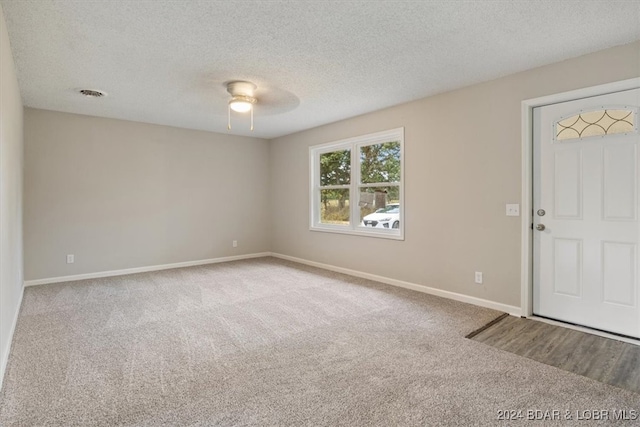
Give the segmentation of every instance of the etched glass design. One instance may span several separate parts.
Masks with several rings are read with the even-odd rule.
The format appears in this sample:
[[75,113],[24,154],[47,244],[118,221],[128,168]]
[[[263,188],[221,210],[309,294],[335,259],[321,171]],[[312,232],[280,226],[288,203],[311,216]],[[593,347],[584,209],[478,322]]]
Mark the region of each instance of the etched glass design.
[[601,136],[614,134],[635,132],[635,111],[623,109],[608,109],[603,110],[584,112],[556,122],[556,140],[560,141],[595,136]]

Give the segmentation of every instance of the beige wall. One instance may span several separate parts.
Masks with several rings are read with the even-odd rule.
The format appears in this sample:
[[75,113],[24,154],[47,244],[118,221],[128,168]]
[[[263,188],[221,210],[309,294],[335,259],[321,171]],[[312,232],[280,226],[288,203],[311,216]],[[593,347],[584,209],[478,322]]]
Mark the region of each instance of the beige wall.
[[[268,144],[266,140],[33,109],[25,109],[25,279],[29,280],[207,259],[268,251]],[[66,254],[75,254],[75,264],[66,264]],[[232,240],[238,240],[239,247],[232,248]]]
[[[505,204],[521,202],[521,101],[561,92],[640,76],[640,42],[554,64],[313,129],[273,140],[270,145],[271,193],[272,248],[274,252],[450,291],[514,306],[520,306],[520,218],[505,216]],[[398,241],[309,231],[309,211],[308,146],[402,126],[405,127],[405,159],[406,241]],[[484,285],[474,284],[474,271],[483,271]]]
[[0,6],[0,387],[1,387],[11,343],[11,337],[23,290],[22,284],[23,280],[22,218],[23,134],[23,109],[10,45],[4,17]]
[[[640,42],[555,64],[272,140],[270,141],[32,109],[25,109],[25,277],[29,280],[269,251],[367,272],[516,306],[520,305],[520,218],[504,216],[505,204],[521,202],[520,108],[522,100],[640,76]],[[308,231],[308,146],[401,126],[405,126],[406,190],[406,241],[398,241]],[[483,271],[485,284],[473,284],[473,271]],[[65,264],[65,254],[75,254],[76,264]],[[231,248],[232,239],[239,240],[239,248]]]

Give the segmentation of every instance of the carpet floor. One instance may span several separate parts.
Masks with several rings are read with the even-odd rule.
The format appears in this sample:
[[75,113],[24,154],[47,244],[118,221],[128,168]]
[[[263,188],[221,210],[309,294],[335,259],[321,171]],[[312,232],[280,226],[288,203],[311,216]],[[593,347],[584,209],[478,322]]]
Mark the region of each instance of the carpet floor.
[[[0,426],[72,425],[290,426],[396,426],[524,425],[545,411],[559,411],[554,425],[569,424],[605,409],[609,423],[632,426],[634,421],[611,421],[624,409],[628,419],[640,410],[640,395],[569,373],[463,337],[498,316],[500,312],[271,258],[260,259],[26,288],[0,401]],[[518,419],[504,422],[504,411]]]

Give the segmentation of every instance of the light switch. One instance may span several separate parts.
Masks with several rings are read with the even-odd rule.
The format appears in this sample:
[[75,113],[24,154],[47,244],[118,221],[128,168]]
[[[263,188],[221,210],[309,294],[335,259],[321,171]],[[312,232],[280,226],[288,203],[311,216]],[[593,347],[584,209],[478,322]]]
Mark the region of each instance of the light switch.
[[506,215],[509,216],[519,216],[519,204],[506,204]]

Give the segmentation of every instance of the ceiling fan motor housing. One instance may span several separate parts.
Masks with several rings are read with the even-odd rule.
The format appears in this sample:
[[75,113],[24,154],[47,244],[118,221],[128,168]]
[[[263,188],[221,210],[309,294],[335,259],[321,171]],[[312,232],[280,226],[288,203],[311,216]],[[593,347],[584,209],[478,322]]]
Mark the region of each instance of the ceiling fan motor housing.
[[250,82],[244,81],[234,81],[227,83],[227,91],[233,96],[243,96],[253,98],[256,89],[256,85]]

